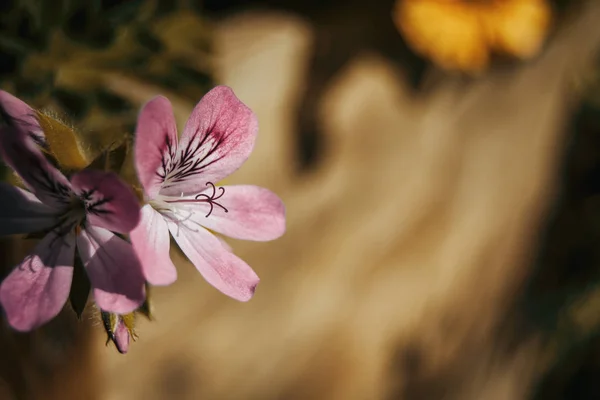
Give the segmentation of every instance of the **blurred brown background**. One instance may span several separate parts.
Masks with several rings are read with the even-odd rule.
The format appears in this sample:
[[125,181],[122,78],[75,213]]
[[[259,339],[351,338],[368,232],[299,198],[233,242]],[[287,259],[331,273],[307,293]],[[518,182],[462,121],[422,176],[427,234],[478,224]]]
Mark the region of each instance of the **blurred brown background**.
[[[256,270],[262,281],[252,302],[240,304],[218,293],[174,250],[181,277],[173,286],[152,290],[155,321],[139,320],[138,339],[125,356],[105,344],[105,336],[92,306],[81,323],[67,307],[58,319],[34,333],[14,334],[3,321],[0,339],[0,399],[321,399],[494,400],[599,399],[600,362],[600,293],[598,286],[600,223],[600,94],[598,83],[600,38],[600,5],[596,2],[398,0],[394,1],[126,1],[29,1],[4,1],[0,10],[0,86],[38,107],[49,107],[74,122],[91,143],[109,143],[115,135],[132,131],[139,106],[157,93],[171,98],[181,125],[203,93],[216,83],[228,84],[258,115],[260,130],[256,149],[248,162],[227,182],[258,184],[276,191],[287,205],[288,231],[284,237],[271,243],[231,242],[236,252]],[[19,239],[3,239],[1,252],[6,272],[31,244]]]

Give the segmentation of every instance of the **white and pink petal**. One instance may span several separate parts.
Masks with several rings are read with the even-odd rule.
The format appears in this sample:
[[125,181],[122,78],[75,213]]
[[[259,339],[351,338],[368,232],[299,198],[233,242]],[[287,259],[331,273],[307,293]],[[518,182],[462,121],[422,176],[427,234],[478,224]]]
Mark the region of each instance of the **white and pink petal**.
[[172,284],[177,278],[177,271],[170,257],[170,236],[168,226],[162,215],[156,211],[149,205],[145,205],[141,211],[141,218],[140,222],[136,228],[130,232],[130,239],[133,247],[140,261],[146,279],[151,285],[163,286]]
[[169,229],[180,248],[190,261],[198,270],[207,282],[223,293],[239,301],[247,301],[251,299],[259,282],[259,278],[249,265],[222,246],[220,240],[200,226],[196,226],[190,221],[168,221]]
[[277,239],[285,233],[286,226],[285,217],[285,206],[279,197],[268,189],[251,185],[236,185],[220,187],[216,189],[210,188],[197,195],[188,202],[175,203],[180,207],[191,212],[190,218],[195,222],[218,233],[237,239],[260,241],[267,241]]

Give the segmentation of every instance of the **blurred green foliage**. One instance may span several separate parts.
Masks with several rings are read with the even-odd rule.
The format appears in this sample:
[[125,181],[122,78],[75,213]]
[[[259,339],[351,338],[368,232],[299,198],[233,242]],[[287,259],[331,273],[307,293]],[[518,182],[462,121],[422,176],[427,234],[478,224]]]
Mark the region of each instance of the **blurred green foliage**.
[[66,0],[52,1],[34,0],[10,1],[0,2],[0,88],[8,91],[35,107],[48,107],[65,116],[66,120],[83,130],[102,133],[89,138],[101,138],[103,145],[113,143],[116,135],[132,132],[140,101],[134,93],[130,96],[112,90],[107,81],[109,77],[117,75],[154,87],[158,92],[163,88],[195,102],[212,86],[210,63],[211,45],[210,26],[200,14],[200,2],[151,0],[111,1],[94,0],[90,1]]
[[577,82],[582,98],[567,127],[565,160],[560,175],[560,193],[543,229],[542,245],[523,297],[518,303],[528,321],[543,335],[548,353],[553,361],[551,368],[540,382],[532,398],[536,400],[600,398],[600,388],[597,384],[597,375],[600,371],[600,133],[600,57],[599,62],[591,67],[588,73]]

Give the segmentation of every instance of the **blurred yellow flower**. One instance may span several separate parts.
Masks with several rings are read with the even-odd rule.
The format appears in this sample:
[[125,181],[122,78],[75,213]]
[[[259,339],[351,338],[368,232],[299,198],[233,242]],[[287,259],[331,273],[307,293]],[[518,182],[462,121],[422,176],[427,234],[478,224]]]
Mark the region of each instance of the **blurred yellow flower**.
[[546,36],[551,22],[552,12],[546,0],[397,0],[393,15],[395,24],[411,48],[418,53],[430,59],[444,69],[459,70],[474,73],[484,70],[488,65],[492,51],[524,59],[529,58],[538,53]]

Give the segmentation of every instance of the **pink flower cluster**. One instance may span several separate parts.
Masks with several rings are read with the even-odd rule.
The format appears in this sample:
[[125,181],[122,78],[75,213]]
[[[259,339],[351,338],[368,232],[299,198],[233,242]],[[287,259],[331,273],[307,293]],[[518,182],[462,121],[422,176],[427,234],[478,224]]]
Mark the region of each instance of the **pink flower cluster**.
[[56,316],[68,300],[73,276],[76,250],[90,281],[95,302],[102,311],[118,314],[132,313],[145,302],[145,284],[170,285],[178,276],[169,255],[170,236],[209,283],[229,297],[247,302],[253,295],[260,278],[245,262],[233,254],[228,245],[211,231],[237,239],[268,241],[279,237],[285,232],[285,208],[278,196],[266,189],[249,185],[217,186],[218,182],[239,168],[252,153],[258,128],[255,114],[238,99],[229,87],[218,86],[206,94],[196,106],[179,138],[171,105],[166,98],[159,96],[148,102],[140,111],[135,136],[135,167],[144,192],[144,204],[140,204],[131,187],[112,172],[85,169],[66,176],[49,162],[41,150],[46,145],[44,133],[33,111],[26,103],[0,90],[0,114],[5,122],[0,128],[0,154],[5,163],[20,177],[26,190],[0,182],[0,235],[31,233],[45,234],[34,250],[0,283],[0,303],[10,325],[16,330],[27,331],[37,328]]

